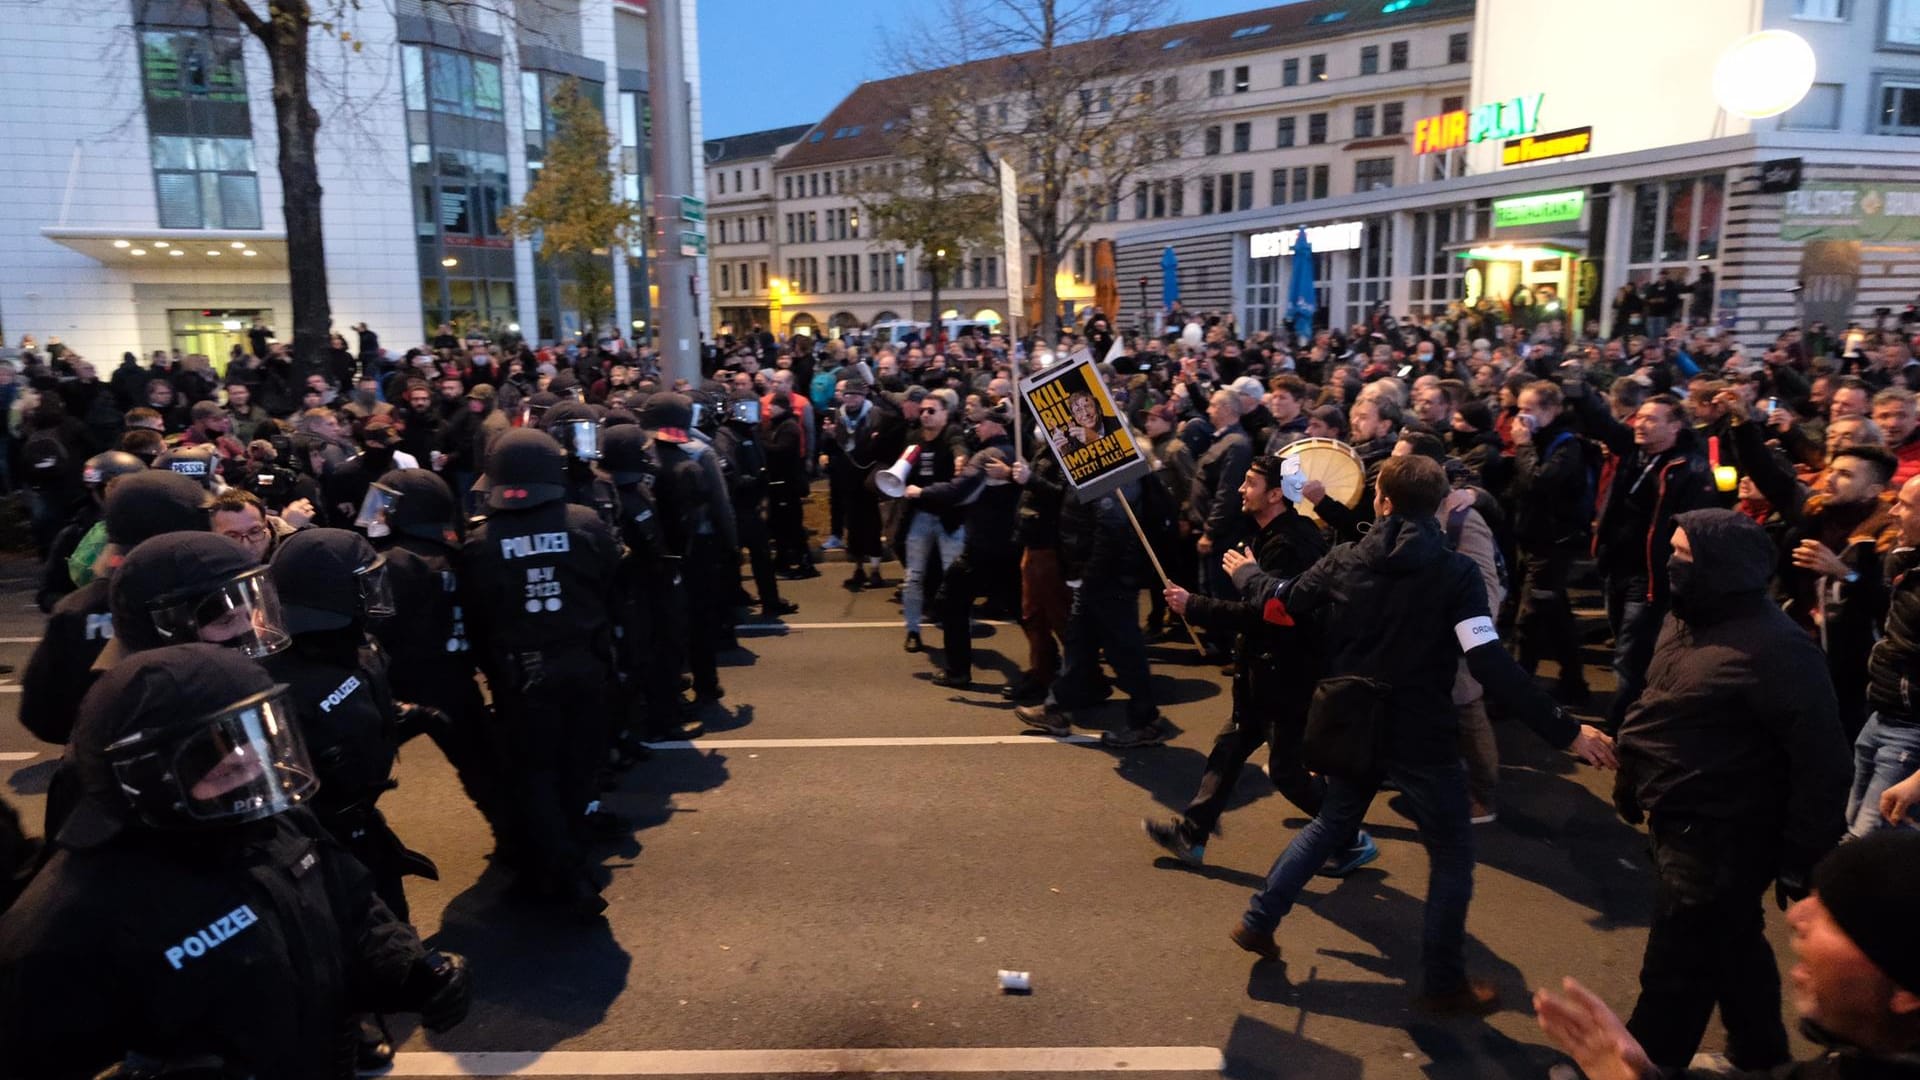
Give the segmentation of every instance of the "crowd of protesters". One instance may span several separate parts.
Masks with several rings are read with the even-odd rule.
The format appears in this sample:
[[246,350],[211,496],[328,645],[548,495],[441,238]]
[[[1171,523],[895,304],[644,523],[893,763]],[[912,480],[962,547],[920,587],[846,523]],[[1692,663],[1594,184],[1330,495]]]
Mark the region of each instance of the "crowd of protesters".
[[[549,641],[505,609],[481,619],[492,707],[534,720],[579,703],[546,698],[554,675],[607,683],[605,708],[623,714],[557,765],[559,796],[523,790],[506,758],[427,722],[504,846],[529,866],[530,892],[592,915],[603,907],[576,851],[578,831],[620,831],[591,800],[594,773],[645,756],[644,740],[700,734],[699,710],[723,696],[715,664],[741,618],[791,614],[779,586],[843,558],[848,590],[895,589],[908,654],[928,654],[937,686],[1013,700],[1018,723],[1038,735],[1068,736],[1118,690],[1123,720],[1100,735],[1114,749],[1151,748],[1175,734],[1154,703],[1148,644],[1165,643],[1232,678],[1232,705],[1191,805],[1146,833],[1176,859],[1200,863],[1241,769],[1263,743],[1277,788],[1310,816],[1231,933],[1243,949],[1277,958],[1276,928],[1311,875],[1345,875],[1379,855],[1361,823],[1383,783],[1408,793],[1431,863],[1420,1004],[1440,1012],[1486,1013],[1498,1003],[1464,968],[1473,828],[1499,816],[1497,722],[1518,722],[1592,766],[1617,770],[1615,806],[1652,839],[1656,903],[1638,1005],[1623,1023],[1576,987],[1538,1002],[1543,1025],[1586,1065],[1607,1032],[1629,1067],[1685,1068],[1719,1007],[1736,1067],[1769,1070],[1788,1061],[1776,964],[1764,935],[1764,894],[1795,903],[1796,930],[1828,916],[1807,906],[1836,845],[1911,824],[1920,793],[1920,607],[1906,572],[1920,547],[1920,376],[1911,324],[1786,331],[1764,349],[1746,349],[1708,323],[1712,285],[1672,281],[1616,305],[1615,336],[1573,335],[1559,318],[1495,306],[1324,329],[1300,340],[1175,307],[1146,327],[1120,328],[1096,311],[1051,342],[934,333],[897,343],[743,331],[706,348],[700,381],[670,382],[648,349],[613,338],[554,347],[460,339],[447,327],[395,358],[364,325],[303,363],[258,323],[217,372],[205,356],[127,355],[107,375],[60,344],[26,341],[0,370],[12,482],[28,491],[48,610],[117,567],[113,485],[142,469],[185,474],[210,493],[211,524],[261,564],[338,529],[389,536],[409,484],[449,503],[430,528],[508,538],[459,560],[460,573],[518,583],[516,556],[565,553],[525,587],[530,614],[598,589],[618,597]],[[1092,360],[1152,471],[1097,499],[1078,499],[1017,392],[1019,380],[1081,356]],[[1842,929],[1889,980],[1872,1054],[1908,1054],[1919,985],[1854,900]],[[1019,677],[1000,687],[976,682],[969,624],[979,616],[1017,620],[1026,638]],[[1359,497],[1342,500],[1300,474],[1293,450],[1306,439],[1343,444],[1358,468]],[[1603,617],[1614,691],[1594,694],[1583,663],[1583,606]],[[549,835],[525,806],[553,797],[582,820]],[[572,669],[561,645],[606,656]]]

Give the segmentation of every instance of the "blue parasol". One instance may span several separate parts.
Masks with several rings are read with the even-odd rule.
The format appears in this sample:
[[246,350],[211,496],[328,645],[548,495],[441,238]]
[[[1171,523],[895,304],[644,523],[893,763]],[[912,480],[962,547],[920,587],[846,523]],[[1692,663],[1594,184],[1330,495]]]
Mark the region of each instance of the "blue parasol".
[[1295,238],[1292,255],[1293,262],[1289,288],[1288,311],[1296,335],[1301,341],[1311,340],[1313,333],[1313,321],[1317,308],[1314,252],[1303,227]]
[[1170,309],[1179,298],[1178,260],[1173,247],[1168,244],[1164,249],[1160,264],[1162,271],[1162,309]]

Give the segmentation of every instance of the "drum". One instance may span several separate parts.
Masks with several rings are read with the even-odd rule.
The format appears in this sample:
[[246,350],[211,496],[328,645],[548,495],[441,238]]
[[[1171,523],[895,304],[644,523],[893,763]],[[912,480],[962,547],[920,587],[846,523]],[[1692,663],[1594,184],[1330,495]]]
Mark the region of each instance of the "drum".
[[[1317,480],[1325,487],[1328,496],[1351,508],[1358,507],[1364,488],[1366,471],[1359,455],[1348,444],[1334,439],[1314,437],[1297,440],[1280,451],[1280,458],[1297,460],[1300,481]],[[1296,501],[1296,508],[1305,515],[1318,521],[1310,503],[1303,499]]]

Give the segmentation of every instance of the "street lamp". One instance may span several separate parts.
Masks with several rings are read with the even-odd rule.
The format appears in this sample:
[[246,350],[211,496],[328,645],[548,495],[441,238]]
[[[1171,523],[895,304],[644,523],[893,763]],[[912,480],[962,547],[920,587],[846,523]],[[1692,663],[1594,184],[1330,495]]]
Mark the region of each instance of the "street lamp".
[[1731,114],[1754,120],[1784,113],[1798,104],[1810,90],[1816,73],[1816,57],[1809,43],[1790,31],[1774,29],[1751,34],[1733,43],[1721,54],[1713,72],[1713,91],[1719,105]]
[[940,295],[946,252],[944,248],[936,248],[930,274],[930,322],[929,335],[931,343],[937,349],[942,342],[944,326],[940,317]]

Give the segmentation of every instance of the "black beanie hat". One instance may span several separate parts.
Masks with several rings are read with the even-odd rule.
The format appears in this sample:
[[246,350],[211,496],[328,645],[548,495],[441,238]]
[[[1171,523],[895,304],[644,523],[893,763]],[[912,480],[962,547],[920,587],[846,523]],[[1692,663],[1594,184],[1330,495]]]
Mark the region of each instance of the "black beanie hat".
[[1812,885],[1830,916],[1876,967],[1904,990],[1920,994],[1920,929],[1916,929],[1911,913],[1915,896],[1920,896],[1920,832],[1904,829],[1882,829],[1842,844],[1814,869]]

